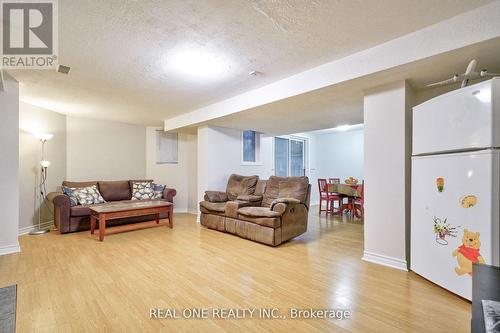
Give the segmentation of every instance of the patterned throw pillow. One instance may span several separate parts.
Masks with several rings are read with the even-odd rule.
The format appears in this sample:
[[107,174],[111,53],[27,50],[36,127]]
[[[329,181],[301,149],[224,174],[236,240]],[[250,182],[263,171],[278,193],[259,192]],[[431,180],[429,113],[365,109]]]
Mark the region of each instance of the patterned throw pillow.
[[149,182],[133,182],[132,185],[132,200],[139,200],[150,199],[154,198],[154,192],[153,183]]
[[75,189],[73,192],[77,199],[79,204],[84,205],[88,205],[100,203],[106,202],[105,201],[101,195],[96,185],[92,185],[92,186],[81,188]]
[[64,186],[62,186],[62,190],[64,194],[70,197],[70,206],[72,207],[78,205],[78,201],[74,193],[74,191],[77,189]]
[[163,192],[166,187],[166,185],[161,185],[153,183],[154,195],[153,199],[159,199],[163,198]]

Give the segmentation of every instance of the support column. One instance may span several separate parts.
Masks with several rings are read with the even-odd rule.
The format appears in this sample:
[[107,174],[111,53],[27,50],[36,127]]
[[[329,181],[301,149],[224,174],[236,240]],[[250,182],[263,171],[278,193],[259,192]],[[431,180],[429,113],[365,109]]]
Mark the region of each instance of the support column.
[[410,228],[411,159],[411,111],[413,96],[413,91],[406,81],[402,81],[376,88],[366,93],[364,99],[364,169],[365,189],[364,260],[404,270],[409,268]]
[[18,234],[19,226],[19,87],[18,82],[5,73],[3,85],[3,91],[0,91],[0,154],[2,161],[0,164],[0,182],[2,190],[0,192],[0,255],[10,253],[19,252]]

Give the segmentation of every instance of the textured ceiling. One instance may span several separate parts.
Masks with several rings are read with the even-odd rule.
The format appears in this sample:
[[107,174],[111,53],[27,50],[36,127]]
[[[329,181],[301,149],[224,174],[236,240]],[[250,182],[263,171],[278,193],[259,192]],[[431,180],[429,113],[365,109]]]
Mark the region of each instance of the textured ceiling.
[[[493,73],[500,73],[500,38],[495,38],[487,41],[444,53],[435,56],[349,81],[271,103],[252,109],[236,113],[213,120],[207,123],[214,125],[239,129],[251,129],[271,135],[289,134],[330,128],[346,124],[356,124],[363,123],[363,98],[365,91],[377,86],[409,78],[409,83],[416,91],[415,105],[442,93],[461,87],[460,83],[429,89],[424,89],[426,84],[442,80],[451,77],[453,73],[463,73],[471,59],[478,59],[478,69],[486,68]],[[195,128],[186,128],[185,131],[193,131]],[[473,84],[480,81],[475,80],[470,83]]]
[[[182,0],[169,1],[159,0],[143,1],[103,0],[59,0],[60,63],[72,67],[71,73],[66,76],[50,71],[10,71],[21,83],[21,98],[27,102],[67,114],[147,125],[162,125],[162,120],[224,99],[318,65],[373,46],[491,2],[487,0],[383,0],[254,0],[250,1]],[[172,49],[186,45],[222,55],[231,65],[230,74],[222,80],[212,82],[194,81],[164,70],[165,57]],[[258,76],[247,75],[252,69],[263,73]]]

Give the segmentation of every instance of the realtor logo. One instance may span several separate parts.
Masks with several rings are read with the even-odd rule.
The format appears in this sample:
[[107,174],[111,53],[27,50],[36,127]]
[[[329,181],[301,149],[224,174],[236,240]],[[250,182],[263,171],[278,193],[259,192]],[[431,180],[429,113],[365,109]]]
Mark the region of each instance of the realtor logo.
[[32,69],[55,68],[57,64],[57,11],[56,2],[52,0],[11,1],[3,0],[1,2],[2,34],[2,48],[1,52],[2,60],[1,64],[4,69]]

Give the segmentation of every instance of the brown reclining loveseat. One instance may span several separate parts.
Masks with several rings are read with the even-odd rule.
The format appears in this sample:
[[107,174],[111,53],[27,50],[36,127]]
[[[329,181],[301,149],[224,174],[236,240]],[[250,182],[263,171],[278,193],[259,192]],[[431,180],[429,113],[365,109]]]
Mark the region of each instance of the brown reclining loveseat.
[[204,201],[200,202],[200,223],[208,228],[226,232],[248,239],[269,245],[275,246],[304,233],[307,229],[307,225],[311,186],[307,177],[281,177],[271,176],[267,181],[259,180],[257,176],[246,177],[232,174],[229,178],[226,192],[212,191],[205,192]]

